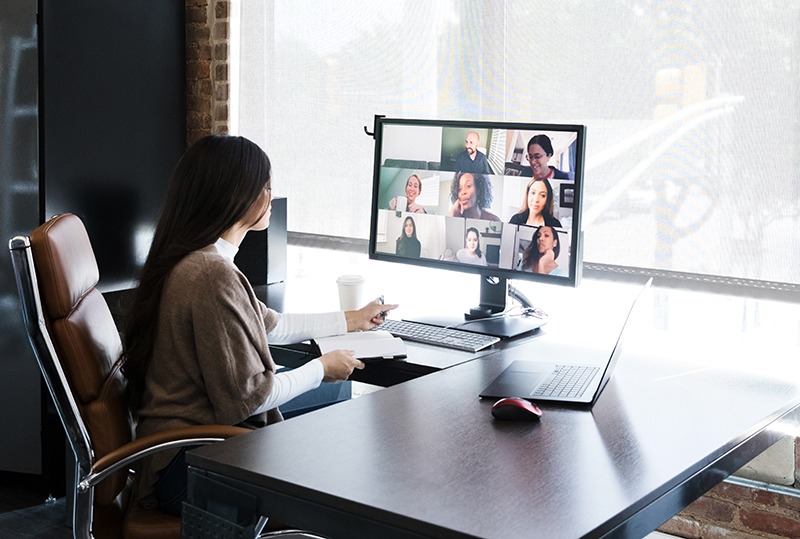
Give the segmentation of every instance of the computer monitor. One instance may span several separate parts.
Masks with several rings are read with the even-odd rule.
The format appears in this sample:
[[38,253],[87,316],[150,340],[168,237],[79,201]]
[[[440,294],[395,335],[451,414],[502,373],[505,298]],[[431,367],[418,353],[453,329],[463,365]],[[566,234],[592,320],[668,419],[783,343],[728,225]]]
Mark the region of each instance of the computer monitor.
[[511,319],[501,316],[506,307],[507,279],[521,279],[574,287],[580,282],[582,263],[581,217],[586,126],[541,123],[454,121],[375,117],[375,154],[369,256],[374,259],[482,275],[479,306],[457,320],[444,315],[421,321],[508,337],[538,326],[519,317]]

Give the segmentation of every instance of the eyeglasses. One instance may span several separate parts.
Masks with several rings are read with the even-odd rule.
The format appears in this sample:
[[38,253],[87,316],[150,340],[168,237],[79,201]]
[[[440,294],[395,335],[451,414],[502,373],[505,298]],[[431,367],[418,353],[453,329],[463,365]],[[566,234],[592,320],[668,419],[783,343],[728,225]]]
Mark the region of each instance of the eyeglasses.
[[546,156],[542,154],[526,154],[526,158],[529,160],[537,160],[541,159]]

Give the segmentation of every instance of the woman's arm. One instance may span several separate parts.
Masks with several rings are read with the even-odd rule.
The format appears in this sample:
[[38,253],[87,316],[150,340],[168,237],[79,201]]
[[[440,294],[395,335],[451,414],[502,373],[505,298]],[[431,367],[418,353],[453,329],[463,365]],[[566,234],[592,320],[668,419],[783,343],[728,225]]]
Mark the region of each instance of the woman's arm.
[[383,323],[385,318],[384,313],[397,308],[400,304],[382,304],[380,298],[377,298],[361,309],[354,311],[347,311],[344,313],[347,321],[347,331],[364,330],[369,330]]
[[269,332],[268,340],[272,344],[287,344],[300,342],[311,339],[344,334],[347,330],[347,321],[342,311],[324,313],[290,313],[278,314],[278,322],[274,329]]
[[307,363],[299,368],[275,374],[273,382],[272,390],[265,400],[253,414],[258,414],[280,406],[298,396],[319,386],[322,381],[331,382],[346,380],[352,373],[354,369],[364,369],[364,363],[355,358],[352,351],[338,350],[324,355]]
[[265,401],[252,415],[258,414],[280,406],[298,396],[319,386],[323,379],[324,369],[319,359],[314,359],[302,366],[292,370],[275,374],[272,389]]
[[364,307],[356,311],[321,313],[289,313],[279,314],[275,313],[278,318],[278,323],[268,336],[269,342],[273,344],[287,344],[299,342],[310,339],[343,334],[349,331],[359,330],[369,330],[383,322],[382,313],[398,308],[398,304],[381,304],[379,299],[375,299]]

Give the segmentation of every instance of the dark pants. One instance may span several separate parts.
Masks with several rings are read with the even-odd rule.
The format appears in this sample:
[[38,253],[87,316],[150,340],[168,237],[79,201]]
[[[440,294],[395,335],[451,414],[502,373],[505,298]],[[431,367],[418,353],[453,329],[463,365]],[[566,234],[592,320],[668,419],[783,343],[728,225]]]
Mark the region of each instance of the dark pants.
[[198,446],[182,447],[179,452],[166,467],[159,472],[159,479],[155,487],[155,494],[158,504],[158,508],[167,513],[179,517],[181,516],[182,502],[186,500],[187,494],[187,482],[188,472],[185,460],[185,454],[187,450],[194,448]]

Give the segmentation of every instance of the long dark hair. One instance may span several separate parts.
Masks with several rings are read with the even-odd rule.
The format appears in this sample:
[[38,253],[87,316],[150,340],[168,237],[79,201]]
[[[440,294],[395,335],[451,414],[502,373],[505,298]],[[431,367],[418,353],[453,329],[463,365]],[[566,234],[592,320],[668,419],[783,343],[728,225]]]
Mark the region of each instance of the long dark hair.
[[468,228],[465,234],[465,248],[466,246],[466,239],[468,236],[469,232],[474,232],[478,240],[478,245],[476,249],[475,254],[480,258],[482,257],[482,253],[480,247],[480,235],[477,229],[473,227],[469,227],[471,228]]
[[[416,227],[415,221],[411,216],[407,216],[403,222],[403,225],[401,229],[401,234],[398,239],[398,243],[417,242]],[[406,235],[405,230],[406,223],[410,221],[412,225],[412,234],[410,237]]]
[[[532,268],[537,265],[541,257],[538,247],[538,241],[541,231],[546,226],[541,226],[536,229],[530,244],[524,253],[523,257],[522,270]],[[547,226],[551,231],[556,242],[553,249],[554,259],[557,259],[560,253],[560,242],[556,231],[552,226]]]
[[516,214],[521,214],[529,211],[528,200],[529,193],[531,188],[535,182],[543,182],[546,188],[547,194],[547,200],[542,210],[542,218],[553,217],[554,200],[553,189],[548,179],[544,178],[532,178],[529,182],[526,189],[525,195],[521,209]]
[[142,270],[132,303],[126,318],[123,339],[123,373],[127,381],[127,400],[130,409],[135,416],[142,403],[145,377],[154,349],[160,302],[165,284],[172,269],[189,253],[212,244],[227,230],[240,221],[256,223],[263,217],[269,206],[269,193],[271,165],[267,156],[256,144],[242,137],[224,136],[208,136],[195,143],[182,157],[173,173],[166,198],[147,259]]

